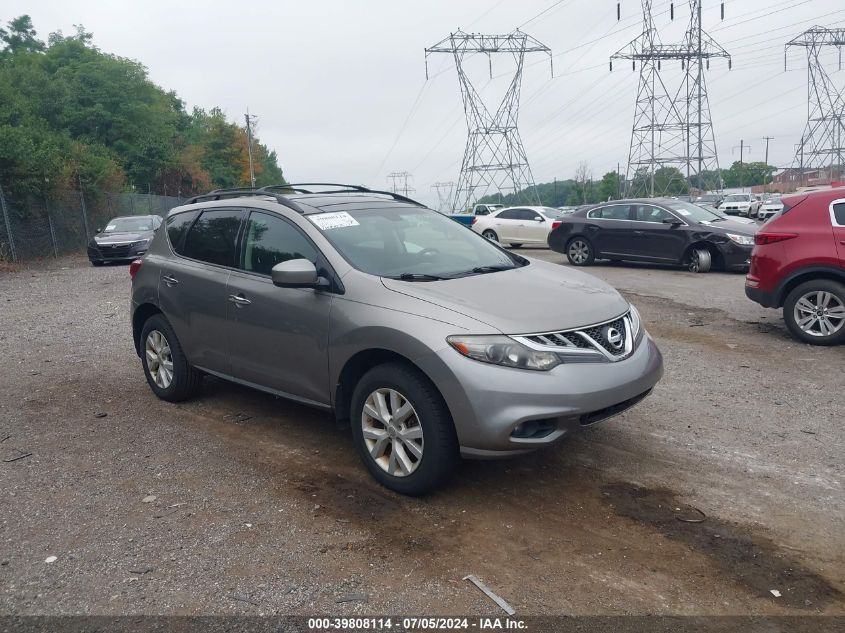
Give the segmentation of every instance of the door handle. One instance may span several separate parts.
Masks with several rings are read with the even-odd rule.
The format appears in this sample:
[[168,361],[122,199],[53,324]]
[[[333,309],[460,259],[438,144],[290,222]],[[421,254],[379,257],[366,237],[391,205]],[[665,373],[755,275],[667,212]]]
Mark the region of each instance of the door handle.
[[251,301],[245,297],[241,294],[236,295],[229,295],[228,300],[233,303],[238,307],[246,306],[251,304]]
[[170,287],[179,283],[179,280],[169,275],[162,276],[162,280]]
[[641,230],[635,230],[632,232],[636,235],[645,235],[646,233],[645,231]]

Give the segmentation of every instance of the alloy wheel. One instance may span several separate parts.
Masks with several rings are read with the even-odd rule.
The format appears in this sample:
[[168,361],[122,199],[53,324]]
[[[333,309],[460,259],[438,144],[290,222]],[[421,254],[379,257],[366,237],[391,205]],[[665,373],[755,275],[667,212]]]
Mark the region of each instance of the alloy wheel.
[[167,389],[171,384],[173,380],[173,361],[170,346],[165,336],[159,330],[151,330],[148,335],[145,342],[145,351],[148,370],[155,384],[162,389]]
[[697,250],[693,250],[690,255],[690,261],[689,259],[688,269],[690,272],[697,273],[700,268],[700,262],[699,255]]
[[372,392],[364,402],[361,420],[364,441],[368,452],[376,464],[389,475],[400,477],[408,476],[416,470],[421,462],[424,447],[423,430],[414,407],[400,392],[390,388],[381,388]]
[[820,290],[809,292],[801,296],[795,304],[793,316],[798,327],[808,335],[818,337],[826,337],[834,335],[845,325],[845,305],[841,299],[831,292]]
[[579,264],[586,262],[590,253],[588,244],[582,240],[575,240],[569,245],[568,255],[573,262]]

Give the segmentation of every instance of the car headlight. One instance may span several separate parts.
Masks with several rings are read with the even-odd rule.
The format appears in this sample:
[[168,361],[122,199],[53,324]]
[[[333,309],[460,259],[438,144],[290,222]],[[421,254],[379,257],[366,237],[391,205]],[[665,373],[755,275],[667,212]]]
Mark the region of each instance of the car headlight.
[[754,237],[749,236],[727,233],[727,237],[737,244],[744,245],[754,245]]
[[549,371],[562,362],[556,353],[534,350],[504,335],[462,336],[447,336],[447,342],[457,351],[468,358],[487,363],[516,368],[544,371]]
[[639,313],[637,309],[631,304],[629,304],[632,333],[631,334],[634,340],[636,339],[639,333],[641,326],[641,318]]
[[150,240],[148,239],[144,239],[133,243],[133,247],[137,248],[140,247],[145,247],[149,244]]

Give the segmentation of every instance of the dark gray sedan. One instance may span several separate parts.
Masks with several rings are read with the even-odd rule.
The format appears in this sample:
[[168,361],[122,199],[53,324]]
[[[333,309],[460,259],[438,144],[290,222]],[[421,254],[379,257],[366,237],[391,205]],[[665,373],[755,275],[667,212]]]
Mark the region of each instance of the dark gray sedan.
[[97,235],[88,243],[87,251],[89,259],[94,266],[100,266],[108,262],[126,262],[136,259],[145,253],[156,229],[161,225],[162,219],[156,215],[144,215],[112,218],[103,229],[97,229]]
[[707,272],[713,267],[728,271],[747,271],[756,230],[756,225],[741,224],[717,215],[697,205],[674,199],[643,199],[614,201],[588,207],[560,219],[560,224],[549,236],[549,248],[566,255],[570,263],[576,266],[591,265],[595,259],[608,259],[612,261],[635,261],[682,265],[692,272]]

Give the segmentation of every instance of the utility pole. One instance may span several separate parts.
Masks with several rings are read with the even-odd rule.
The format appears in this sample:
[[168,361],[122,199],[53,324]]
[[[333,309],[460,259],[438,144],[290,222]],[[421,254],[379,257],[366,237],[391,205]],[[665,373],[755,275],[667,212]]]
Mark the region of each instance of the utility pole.
[[248,109],[245,117],[248,140],[248,148],[249,166],[251,187],[255,187],[256,183],[253,158],[253,151],[252,122],[253,117],[249,114]]
[[766,167],[766,173],[764,173],[764,185],[769,183],[766,182],[768,178],[767,175],[768,170],[769,146],[769,141],[774,140],[774,137],[769,137],[767,136],[762,139],[766,141],[765,156],[764,160]]
[[[551,67],[552,62],[551,49],[518,29],[508,34],[490,35],[464,32],[460,29],[426,50],[426,77],[428,77],[428,55],[438,53],[450,54],[455,61],[468,129],[468,136],[452,209],[466,209],[475,200],[492,191],[501,194],[503,190],[514,193],[532,189],[535,202],[540,202],[523,144],[518,129],[519,102],[525,56],[530,53],[540,53],[548,55]],[[483,101],[468,74],[469,59],[479,54],[487,55],[492,80],[492,54],[503,54],[516,65],[510,84],[497,108],[491,111]]]
[[[744,173],[743,160],[743,155],[746,148],[751,152],[751,147],[744,144],[744,140],[741,139],[740,146],[738,146],[740,151],[740,168],[739,172],[740,182],[740,189],[744,188],[743,185],[743,177]],[[737,146],[733,146],[732,151],[737,150]]]

